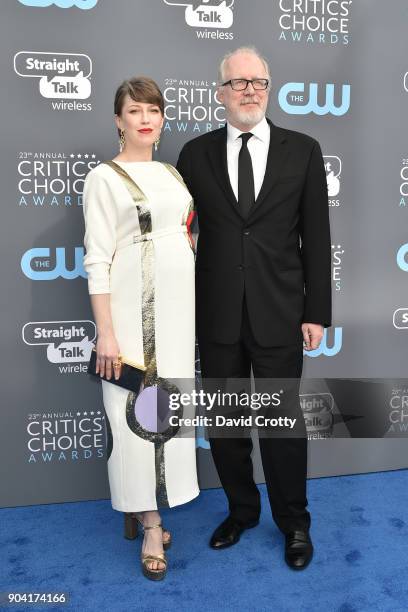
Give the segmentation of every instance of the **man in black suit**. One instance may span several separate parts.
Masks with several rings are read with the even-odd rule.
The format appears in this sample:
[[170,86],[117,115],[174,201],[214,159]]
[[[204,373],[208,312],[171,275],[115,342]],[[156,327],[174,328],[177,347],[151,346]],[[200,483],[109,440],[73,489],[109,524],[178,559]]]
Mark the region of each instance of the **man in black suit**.
[[[326,178],[321,150],[317,141],[307,135],[277,127],[265,116],[268,100],[270,79],[268,65],[254,48],[240,48],[224,57],[220,65],[218,97],[226,108],[227,126],[189,141],[181,151],[177,166],[195,200],[200,230],[197,249],[196,276],[197,328],[203,379],[249,378],[251,367],[256,381],[280,378],[301,379],[303,351],[317,349],[323,336],[323,327],[331,326],[331,249]],[[312,559],[313,548],[309,533],[310,516],[306,509],[307,437],[297,394],[290,409],[297,417],[297,437],[259,435],[260,449],[272,516],[286,538],[285,560],[292,569],[304,569]],[[210,438],[212,454],[229,503],[229,516],[214,532],[209,544],[216,550],[236,544],[245,529],[255,526],[259,522],[260,498],[253,476],[251,436],[233,436]]]

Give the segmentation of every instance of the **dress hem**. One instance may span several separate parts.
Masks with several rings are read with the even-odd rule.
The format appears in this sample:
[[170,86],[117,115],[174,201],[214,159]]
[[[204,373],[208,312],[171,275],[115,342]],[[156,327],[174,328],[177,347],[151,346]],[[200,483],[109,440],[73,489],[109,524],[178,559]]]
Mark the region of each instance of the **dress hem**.
[[130,508],[127,506],[115,506],[112,502],[112,508],[117,511],[122,512],[143,512],[147,511],[163,509],[168,508],[172,508],[189,502],[196,498],[200,493],[200,489],[196,489],[196,490],[193,494],[186,497],[177,499],[167,506],[157,506],[157,503],[151,504],[146,504],[136,509],[135,507]]

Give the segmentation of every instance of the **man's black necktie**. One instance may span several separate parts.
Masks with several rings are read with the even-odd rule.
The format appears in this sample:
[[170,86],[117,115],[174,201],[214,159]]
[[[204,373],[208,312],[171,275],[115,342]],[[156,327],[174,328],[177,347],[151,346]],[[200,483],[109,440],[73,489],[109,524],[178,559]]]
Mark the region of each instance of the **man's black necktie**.
[[251,157],[247,146],[248,140],[254,135],[250,132],[240,134],[242,145],[239,153],[238,166],[238,204],[242,215],[245,219],[247,217],[251,208],[254,203],[255,198],[253,169]]

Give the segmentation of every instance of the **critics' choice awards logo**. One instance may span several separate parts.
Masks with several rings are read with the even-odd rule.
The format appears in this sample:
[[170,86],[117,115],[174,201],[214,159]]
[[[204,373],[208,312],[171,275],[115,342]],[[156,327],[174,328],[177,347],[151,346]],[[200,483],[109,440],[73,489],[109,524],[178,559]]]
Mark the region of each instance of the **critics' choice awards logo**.
[[20,3],[26,6],[35,7],[39,7],[43,8],[48,7],[54,5],[61,8],[66,8],[77,7],[84,10],[91,9],[96,6],[98,0],[19,0]]
[[59,321],[29,322],[24,325],[22,329],[22,336],[24,343],[30,346],[45,346],[47,359],[50,363],[59,365],[59,370],[61,374],[87,372],[87,365],[90,359],[91,353],[96,335],[96,327],[93,321],[87,320],[80,320],[76,321]]
[[396,388],[392,389],[391,395],[388,408],[389,410],[389,418],[390,426],[387,433],[402,434],[402,433],[406,434],[408,431],[408,387],[403,387],[401,388]]
[[342,162],[340,157],[331,155],[323,155],[326,174],[328,193],[330,207],[340,207],[340,200],[338,197],[340,192],[341,184]]
[[349,25],[352,0],[279,0],[280,15],[279,20],[279,40],[295,42],[305,42],[309,44],[349,44]]
[[[33,78],[38,79],[40,93],[44,98],[52,100],[51,105],[52,110],[81,110],[88,111],[92,110],[91,103],[82,103],[76,101],[88,99],[91,93],[91,83],[89,79],[92,72],[92,61],[88,55],[77,53],[61,53],[21,51],[14,56],[14,69],[17,75],[24,78]],[[66,100],[73,100],[71,103]]]
[[225,109],[218,99],[217,94],[217,83],[204,80],[188,80],[169,78],[164,81],[163,93],[165,101],[165,122],[162,130],[169,132],[176,131],[197,134],[214,130],[223,126],[225,122]]
[[396,258],[397,264],[400,269],[405,272],[408,272],[408,243],[405,243],[398,249]]
[[407,202],[408,194],[408,158],[403,158],[402,160],[400,172],[400,186],[399,193],[400,191],[399,207],[403,208],[407,208],[408,200]]
[[86,174],[100,162],[94,153],[67,154],[62,153],[19,152],[17,168],[18,174],[18,205],[22,207],[39,209],[48,207],[61,208],[82,206],[82,194]]
[[342,287],[342,260],[344,252],[344,248],[339,244],[335,245],[331,245],[332,261],[332,278],[334,285],[336,291],[341,291]]
[[106,445],[105,440],[106,431],[105,426],[105,417],[100,410],[82,411],[75,411],[44,413],[29,413],[26,430],[28,437],[27,443],[28,463],[34,464],[41,463],[55,463],[71,461],[83,461],[104,458]]
[[232,40],[234,36],[232,32],[226,32],[221,30],[229,29],[233,23],[233,10],[234,0],[192,0],[188,1],[176,0],[164,0],[165,4],[175,7],[183,7],[185,20],[187,25],[196,29],[196,34],[198,39],[216,39]]
[[[283,85],[280,90],[278,96],[279,107],[286,113],[303,115],[311,113],[318,115],[322,115],[331,114],[335,116],[341,116],[347,113],[350,107],[350,98],[351,86],[348,84],[343,84],[339,87],[332,83],[323,85],[316,83],[307,84],[298,82],[290,82]],[[324,104],[320,104],[319,100],[324,100]]]
[[[325,328],[323,337],[319,347],[317,349],[309,351],[303,351],[304,355],[313,358],[322,356],[331,357],[337,355],[341,351],[342,347],[342,337],[343,327],[336,327],[334,328]],[[330,340],[330,335],[332,337]]]
[[393,318],[393,324],[396,329],[408,329],[408,308],[398,308],[398,309],[394,311]]
[[312,393],[310,394],[300,394],[299,397],[301,407],[305,421],[308,439],[319,439],[333,437],[333,415],[334,399],[331,393]]
[[22,271],[27,278],[36,281],[51,281],[60,278],[67,280],[72,280],[80,277],[88,278],[83,266],[84,251],[84,247],[74,247],[67,249],[63,247],[50,248],[46,247],[39,247],[30,249],[23,254],[21,261],[21,267]]

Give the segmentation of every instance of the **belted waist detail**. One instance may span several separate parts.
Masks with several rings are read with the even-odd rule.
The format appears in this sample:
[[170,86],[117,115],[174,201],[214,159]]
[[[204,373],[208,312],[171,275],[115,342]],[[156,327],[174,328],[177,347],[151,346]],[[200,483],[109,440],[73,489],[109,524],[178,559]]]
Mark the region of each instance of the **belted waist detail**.
[[181,233],[187,233],[187,225],[176,225],[178,226],[169,227],[164,229],[146,233],[144,234],[129,236],[118,242],[116,246],[116,250],[138,243],[155,239],[174,234]]

